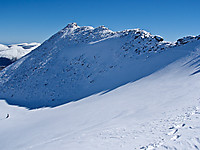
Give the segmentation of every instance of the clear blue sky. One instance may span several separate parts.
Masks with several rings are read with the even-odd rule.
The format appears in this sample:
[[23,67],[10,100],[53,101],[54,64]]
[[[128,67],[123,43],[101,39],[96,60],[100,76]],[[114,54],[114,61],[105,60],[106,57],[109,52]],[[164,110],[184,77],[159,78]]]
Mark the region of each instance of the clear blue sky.
[[178,38],[188,35],[196,35],[200,34],[200,0],[0,0],[0,43],[8,44],[9,43],[30,42],[34,41],[38,42],[42,42],[71,22],[77,22],[78,25],[90,25],[96,27],[101,25],[105,25],[112,30],[117,31],[126,29],[139,28],[146,30],[154,34],[158,34],[164,37],[165,40],[174,41]]

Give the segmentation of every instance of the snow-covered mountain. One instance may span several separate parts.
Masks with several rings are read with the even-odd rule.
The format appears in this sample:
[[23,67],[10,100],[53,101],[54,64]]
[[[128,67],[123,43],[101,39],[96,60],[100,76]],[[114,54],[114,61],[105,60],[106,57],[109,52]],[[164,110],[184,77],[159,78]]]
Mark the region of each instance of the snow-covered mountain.
[[40,45],[39,43],[23,43],[19,44],[7,45],[0,44],[0,71],[3,67],[4,68],[18,59],[29,53]]
[[[0,74],[0,122],[0,149],[7,150],[53,150],[57,149],[62,150],[68,149],[73,150],[105,150],[158,149],[200,149],[200,127],[199,123],[200,115],[200,76],[200,36],[189,36],[178,40],[174,43],[166,42],[159,36],[154,36],[149,33],[139,29],[129,30],[114,32],[103,26],[97,28],[89,27],[79,27],[76,23],[72,23],[45,42],[39,47],[24,57],[2,70]],[[42,108],[30,110],[22,107],[12,106],[7,103],[34,108],[48,106],[59,106],[52,108]]]
[[191,38],[177,41],[177,44],[166,42],[159,36],[155,36],[145,31],[138,29],[126,30],[118,32],[114,32],[103,26],[95,28],[88,26],[79,27],[76,23],[66,25],[66,27],[54,35],[31,53],[30,53],[0,73],[0,94],[1,98],[6,98],[7,102],[11,104],[15,104],[32,108],[47,106],[55,106],[80,99],[96,93],[109,91],[127,83],[135,81],[156,71],[173,61],[182,55],[182,54],[167,56],[170,53],[179,45],[187,42],[181,42],[185,40],[187,41],[198,40],[198,37]]

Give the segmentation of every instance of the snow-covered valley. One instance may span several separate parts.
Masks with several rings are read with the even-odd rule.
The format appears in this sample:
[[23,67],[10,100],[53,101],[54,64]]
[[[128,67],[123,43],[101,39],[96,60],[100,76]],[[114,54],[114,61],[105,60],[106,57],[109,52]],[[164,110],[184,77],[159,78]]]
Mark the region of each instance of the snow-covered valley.
[[7,150],[53,150],[57,149],[62,150],[66,149],[75,150],[120,150],[143,149],[200,149],[200,138],[199,134],[200,128],[200,85],[199,69],[200,63],[200,43],[199,36],[183,38],[174,43],[167,42],[163,41],[161,37],[152,35],[139,29],[114,32],[102,26],[98,28],[86,27],[79,27],[75,24],[69,24],[68,26],[53,36],[39,47],[24,57],[20,59],[0,72],[0,118],[0,149]]

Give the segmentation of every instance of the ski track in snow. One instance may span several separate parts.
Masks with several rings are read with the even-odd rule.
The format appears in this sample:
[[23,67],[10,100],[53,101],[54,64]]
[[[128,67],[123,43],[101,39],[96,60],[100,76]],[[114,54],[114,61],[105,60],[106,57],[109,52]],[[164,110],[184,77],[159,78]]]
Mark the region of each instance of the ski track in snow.
[[[166,115],[166,119],[161,119],[152,121],[148,123],[146,122],[137,126],[141,128],[140,130],[136,129],[124,128],[113,128],[104,130],[96,134],[97,135],[84,134],[76,139],[79,144],[84,139],[89,141],[93,140],[94,141],[100,141],[107,147],[111,146],[111,147],[115,145],[118,149],[126,149],[127,144],[129,149],[131,144],[133,149],[149,150],[160,149],[166,149],[175,150],[180,148],[183,143],[187,143],[188,147],[192,149],[200,149],[200,140],[198,136],[195,138],[193,132],[198,132],[200,129],[200,125],[196,127],[192,126],[194,122],[199,122],[200,112],[199,106],[195,106],[186,108],[182,110],[182,113],[176,116],[172,115],[172,116],[167,113],[169,112],[165,112],[162,114]],[[150,140],[155,139],[148,144],[144,146],[140,144],[135,148],[136,140],[141,139],[138,141]],[[94,139],[86,139],[91,136]],[[191,133],[188,138],[188,134],[186,133]],[[191,131],[194,129],[199,129],[194,131]],[[190,135],[192,135],[191,140]],[[177,146],[178,144],[178,148],[176,148]]]
[[[200,126],[193,126],[193,122],[199,122],[200,114],[200,110],[199,106],[188,107],[188,108],[182,110],[182,113],[176,116],[172,115],[172,116],[165,112],[162,114],[166,115],[166,119],[159,119],[148,123],[146,122],[137,126],[141,128],[140,130],[136,129],[124,128],[113,128],[104,130],[96,133],[96,134],[92,133],[92,135],[89,133],[84,133],[72,139],[78,143],[93,141],[95,143],[98,141],[106,146],[104,147],[114,146],[120,149],[126,149],[127,144],[129,150],[131,144],[133,149],[149,150],[160,149],[166,149],[175,150],[180,148],[176,148],[177,144],[181,147],[181,144],[186,143],[192,149],[200,149],[200,140],[198,136],[196,137],[188,138],[187,133],[197,132],[197,130],[193,131],[191,130],[196,129],[200,130]],[[67,136],[71,136],[67,134],[62,136],[54,138],[50,140],[42,142],[38,144],[26,148],[31,149],[36,148],[40,146],[54,142],[62,142]],[[144,147],[140,144],[136,144],[135,141],[139,140],[137,139],[141,139],[138,141],[149,140],[155,139]],[[73,133],[70,135],[72,136],[77,133]],[[135,148],[135,144],[138,146]],[[78,132],[82,133],[79,130]],[[187,137],[185,140],[184,137]]]
[[[49,140],[33,145],[23,148],[27,150],[30,149],[37,149],[37,147],[42,147],[49,144],[56,142],[60,143],[64,142],[66,137],[76,135],[73,139],[77,143],[81,143],[86,141],[95,143],[98,141],[106,147],[113,146],[119,149],[126,149],[127,144],[129,150],[131,146],[133,149],[149,150],[160,149],[178,150],[182,146],[184,147],[181,149],[188,149],[189,146],[192,149],[200,149],[200,139],[198,135],[200,129],[200,125],[194,122],[199,122],[200,116],[200,99],[198,99],[199,106],[191,106],[187,108],[182,108],[182,112],[178,115],[173,115],[178,113],[177,109],[177,113],[163,112],[163,116],[167,118],[155,120],[136,125],[141,129],[134,129],[123,127],[112,128],[97,132],[91,134],[90,132],[81,132],[86,129],[69,134],[63,134],[62,136],[58,136]],[[137,139],[141,139],[138,141],[142,141],[146,140],[151,141],[146,145],[141,145],[141,142],[136,143]],[[0,121],[7,119],[5,118],[1,118]],[[76,134],[78,133],[83,133],[80,135]],[[193,136],[195,132],[197,136]],[[186,144],[188,148],[184,148]],[[91,126],[87,128],[92,128]],[[192,137],[189,136],[192,135]]]
[[[155,149],[166,149],[175,150],[180,148],[176,148],[177,145],[181,147],[181,144],[186,143],[187,143],[188,147],[191,147],[191,149],[200,149],[200,140],[198,136],[196,137],[192,136],[190,140],[187,133],[197,132],[198,131],[191,131],[194,129],[193,124],[195,122],[199,122],[200,115],[200,111],[199,106],[197,107],[193,106],[195,107],[187,107],[189,108],[183,110],[182,114],[181,114],[177,116],[170,116],[166,113],[167,117],[166,119],[154,120],[155,121],[149,123],[139,124],[137,125],[141,128],[140,130],[136,129],[122,128],[118,128],[108,129],[100,132],[95,135],[92,136],[94,141],[100,141],[106,146],[104,147],[114,146],[119,149],[126,149],[127,144],[129,150],[132,144],[132,149],[152,150]],[[138,141],[152,140],[153,138],[153,141],[148,144],[144,146],[141,145],[136,143],[139,138],[140,140]],[[86,137],[90,135],[85,134],[85,135],[76,140],[80,142],[80,144],[83,139],[90,141],[92,139],[86,139],[88,138]],[[200,129],[200,126],[196,127],[195,128],[195,129],[199,128],[198,132]],[[183,138],[188,137],[185,139]],[[134,146],[137,145],[137,147]]]
[[[158,126],[155,125],[155,129],[156,128],[161,126],[161,124],[166,127],[168,126],[170,127],[166,130],[160,132],[163,132],[163,136],[158,138],[160,139],[159,140],[155,142],[153,142],[145,146],[140,147],[140,149],[145,150],[161,149],[165,149],[176,150],[180,148],[175,148],[178,146],[174,146],[172,145],[177,145],[181,147],[183,145],[186,143],[186,145],[192,149],[196,149],[199,150],[200,148],[200,140],[199,136],[196,137],[192,136],[190,140],[190,135],[194,135],[189,133],[197,132],[197,134],[200,130],[200,125],[195,127],[192,125],[196,125],[198,124],[194,122],[199,122],[200,116],[200,105],[198,106],[189,107],[187,108],[182,111],[186,113],[183,113],[175,117],[169,117],[168,115],[168,118],[164,120],[160,120],[160,125]],[[163,122],[168,124],[165,124],[167,125],[162,124]],[[199,104],[200,103],[200,99],[198,99]],[[198,129],[198,131],[197,131],[193,129]],[[183,146],[183,149],[187,149],[186,147],[184,148]],[[189,134],[189,137],[186,136],[188,136]]]

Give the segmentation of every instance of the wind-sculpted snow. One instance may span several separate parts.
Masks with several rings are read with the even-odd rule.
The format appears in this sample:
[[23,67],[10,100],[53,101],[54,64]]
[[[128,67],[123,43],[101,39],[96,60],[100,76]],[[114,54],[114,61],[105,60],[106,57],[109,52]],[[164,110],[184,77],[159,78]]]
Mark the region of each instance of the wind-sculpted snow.
[[[27,56],[6,68],[0,74],[0,98],[4,98],[8,103],[33,108],[48,106],[56,106],[83,98],[99,92],[107,92],[127,83],[133,82],[162,68],[181,57],[182,57],[189,53],[186,46],[183,45],[181,48],[175,44],[165,41],[159,36],[155,36],[145,31],[139,29],[123,30],[125,31],[114,32],[103,26],[95,28],[88,26],[79,27],[76,23],[72,23],[54,35],[39,47],[27,55]],[[190,43],[193,44],[197,43],[198,39]]]

